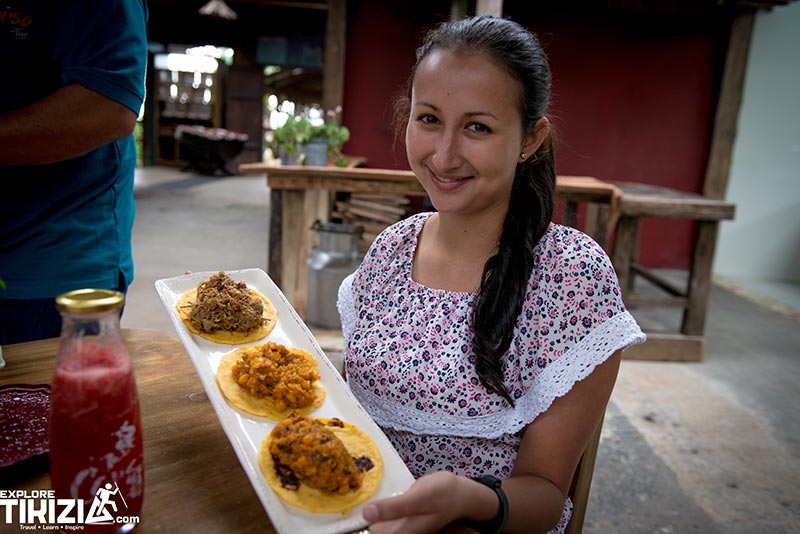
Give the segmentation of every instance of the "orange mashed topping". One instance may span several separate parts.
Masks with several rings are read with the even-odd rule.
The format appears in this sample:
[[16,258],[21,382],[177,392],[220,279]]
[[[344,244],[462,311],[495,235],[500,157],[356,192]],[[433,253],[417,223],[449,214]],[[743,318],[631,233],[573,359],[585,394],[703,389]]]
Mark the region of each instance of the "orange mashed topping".
[[342,495],[360,487],[363,479],[363,474],[341,440],[330,430],[317,420],[300,417],[290,417],[277,425],[272,431],[269,449],[283,486],[296,489],[299,482],[328,493]]
[[269,342],[252,351],[243,351],[239,360],[233,365],[232,372],[237,383],[251,395],[258,398],[269,397],[273,399],[278,410],[283,410],[288,407],[299,408],[311,404],[315,397],[313,383],[321,378],[317,372],[316,361],[298,352],[294,352],[282,345],[273,342]]

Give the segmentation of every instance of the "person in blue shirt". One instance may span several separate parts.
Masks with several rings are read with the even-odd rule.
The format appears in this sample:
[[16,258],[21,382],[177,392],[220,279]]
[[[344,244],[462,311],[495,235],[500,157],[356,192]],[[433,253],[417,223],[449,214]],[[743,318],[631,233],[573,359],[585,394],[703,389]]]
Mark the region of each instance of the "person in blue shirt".
[[9,0],[0,6],[0,277],[6,284],[0,291],[0,345],[60,335],[61,320],[52,300],[62,292],[85,287],[125,290],[133,279],[131,236],[134,214],[133,184],[136,155],[133,131],[145,97],[148,10],[145,0]]

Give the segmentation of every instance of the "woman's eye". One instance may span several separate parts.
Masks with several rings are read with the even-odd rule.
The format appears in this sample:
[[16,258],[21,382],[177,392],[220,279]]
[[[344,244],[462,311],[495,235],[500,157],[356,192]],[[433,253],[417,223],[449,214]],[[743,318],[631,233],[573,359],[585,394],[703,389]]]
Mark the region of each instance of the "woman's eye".
[[426,124],[434,124],[438,123],[438,119],[434,116],[430,114],[422,114],[418,119],[421,123]]
[[490,133],[491,131],[487,126],[481,123],[471,123],[466,127],[470,130],[477,133]]

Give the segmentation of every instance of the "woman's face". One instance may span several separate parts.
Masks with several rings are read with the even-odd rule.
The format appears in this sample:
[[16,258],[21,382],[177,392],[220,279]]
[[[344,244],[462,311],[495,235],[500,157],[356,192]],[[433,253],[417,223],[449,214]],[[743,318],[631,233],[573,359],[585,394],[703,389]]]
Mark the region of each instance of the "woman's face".
[[532,136],[523,136],[519,106],[520,84],[484,54],[463,54],[444,49],[438,49],[431,52],[418,66],[412,86],[410,117],[406,133],[407,156],[412,169],[438,211],[444,213],[477,215],[486,212],[496,212],[503,218],[507,210],[517,163],[522,161],[521,154]]

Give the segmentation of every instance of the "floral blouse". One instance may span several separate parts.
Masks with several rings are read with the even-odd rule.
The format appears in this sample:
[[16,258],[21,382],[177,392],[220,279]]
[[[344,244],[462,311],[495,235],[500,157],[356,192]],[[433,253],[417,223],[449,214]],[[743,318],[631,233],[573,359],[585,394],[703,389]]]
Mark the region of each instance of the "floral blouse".
[[[512,408],[501,396],[487,390],[479,381],[471,348],[474,293],[454,292],[426,287],[412,280],[412,262],[419,235],[430,213],[421,213],[392,225],[376,238],[358,270],[341,283],[338,302],[345,341],[344,358],[349,388],[367,411],[383,429],[415,477],[442,469],[473,478],[488,473],[503,479],[510,476],[521,441],[522,429],[620,348],[645,341],[644,334],[624,306],[614,268],[604,250],[588,236],[572,228],[554,224],[535,248],[534,266],[509,350],[504,355],[504,385],[516,403]],[[562,532],[572,514],[569,499],[560,524],[553,532]]]

